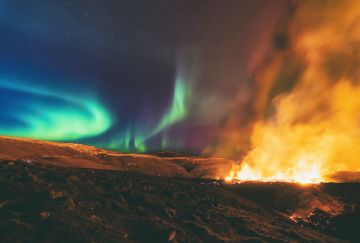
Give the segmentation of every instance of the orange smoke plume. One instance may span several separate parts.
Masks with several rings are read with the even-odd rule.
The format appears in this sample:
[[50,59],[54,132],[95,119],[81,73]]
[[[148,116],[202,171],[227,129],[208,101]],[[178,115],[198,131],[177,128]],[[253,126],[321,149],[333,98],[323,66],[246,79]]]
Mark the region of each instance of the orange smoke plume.
[[[334,1],[301,1],[295,4],[295,9],[287,26],[286,37],[288,47],[284,50],[275,54],[259,73],[256,80],[259,86],[258,98],[255,102],[255,111],[265,114],[263,118],[259,115],[252,132],[251,139],[251,148],[238,167],[234,167],[228,179],[235,178],[241,180],[261,180],[270,181],[277,180],[307,183],[313,183],[331,180],[329,176],[338,171],[360,171],[360,1]],[[269,98],[273,97],[270,109],[266,104]]]

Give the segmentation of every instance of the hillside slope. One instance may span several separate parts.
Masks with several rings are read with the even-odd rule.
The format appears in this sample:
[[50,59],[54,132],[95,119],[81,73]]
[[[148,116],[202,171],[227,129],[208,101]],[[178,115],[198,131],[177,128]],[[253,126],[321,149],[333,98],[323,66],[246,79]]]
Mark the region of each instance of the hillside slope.
[[132,172],[151,175],[170,177],[201,177],[214,178],[228,173],[231,168],[232,162],[228,160],[219,158],[202,158],[183,156],[171,157],[158,155],[142,154],[126,154],[97,148],[79,144],[50,142],[24,138],[17,138],[0,136],[0,160],[19,160],[31,162],[34,161],[44,164],[69,167],[76,167],[98,169],[115,170]]

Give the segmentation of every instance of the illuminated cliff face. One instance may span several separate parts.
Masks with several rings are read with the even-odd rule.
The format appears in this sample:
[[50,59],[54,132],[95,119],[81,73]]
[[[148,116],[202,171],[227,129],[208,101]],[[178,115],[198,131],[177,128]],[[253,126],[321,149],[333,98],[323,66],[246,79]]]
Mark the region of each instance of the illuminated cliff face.
[[[265,119],[261,119],[255,123],[251,139],[252,147],[243,160],[240,166],[232,171],[230,177],[235,177],[242,180],[279,180],[296,181],[305,183],[327,181],[329,175],[337,171],[346,170],[360,170],[360,112],[360,89],[359,68],[360,58],[359,54],[360,40],[360,4],[356,1],[324,1],[320,3],[309,1],[300,1],[289,25],[290,49],[286,52],[275,55],[272,61],[263,69],[264,74],[258,82],[269,83],[275,83],[287,70],[289,60],[295,60],[301,64],[296,85],[289,91],[276,96],[273,100],[274,112]],[[276,72],[269,72],[270,68]]]

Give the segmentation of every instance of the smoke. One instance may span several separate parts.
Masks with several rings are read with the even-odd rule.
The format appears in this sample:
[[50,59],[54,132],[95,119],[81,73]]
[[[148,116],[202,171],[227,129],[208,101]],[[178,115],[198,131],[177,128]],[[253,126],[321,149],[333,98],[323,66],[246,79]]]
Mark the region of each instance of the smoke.
[[[356,1],[302,1],[294,2],[290,9],[288,21],[280,26],[280,30],[275,36],[275,47],[267,62],[261,67],[254,80],[257,88],[252,109],[254,121],[245,131],[251,130],[250,150],[244,154],[242,168],[238,175],[244,179],[286,179],[302,181],[315,181],[339,170],[360,170],[360,164],[358,160],[360,156],[360,96],[359,71],[360,55],[359,51],[360,43],[360,3]],[[246,139],[232,141],[243,148],[248,146]],[[231,134],[231,126],[228,122],[224,129]]]
[[[299,67],[296,62],[286,60],[286,58],[292,58],[291,55],[287,55],[290,43],[289,37],[287,31],[288,24],[293,12],[293,5],[289,3],[282,3],[281,7],[277,7],[277,11],[269,11],[269,15],[263,15],[267,19],[259,21],[260,26],[256,27],[253,23],[252,28],[262,35],[253,36],[251,52],[246,60],[247,62],[241,65],[247,67],[241,71],[247,75],[239,77],[237,89],[237,95],[232,97],[228,94],[226,102],[220,102],[223,104],[232,104],[223,115],[215,131],[216,140],[203,150],[203,154],[225,157],[240,160],[250,148],[251,143],[250,139],[255,122],[262,119],[271,111],[271,100],[277,94],[289,88],[290,84],[289,80],[294,80],[290,82],[295,84]],[[282,77],[276,77],[281,73]]]

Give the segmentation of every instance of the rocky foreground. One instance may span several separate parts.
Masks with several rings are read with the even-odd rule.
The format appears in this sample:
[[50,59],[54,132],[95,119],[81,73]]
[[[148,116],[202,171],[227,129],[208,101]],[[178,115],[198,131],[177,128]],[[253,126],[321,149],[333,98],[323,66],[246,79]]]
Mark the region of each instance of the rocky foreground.
[[[255,183],[227,184],[215,178],[222,178],[230,172],[233,162],[222,158],[207,158],[186,156],[169,152],[153,154],[125,154],[78,144],[46,142],[31,139],[4,137],[0,137],[0,242],[251,242],[360,242],[359,228],[360,222],[360,183],[335,183],[307,186],[285,183]],[[360,172],[340,172],[335,175],[337,181],[360,181]]]
[[[341,242],[345,240],[359,242],[359,236],[354,232],[360,224],[359,217],[359,198],[360,186],[356,184],[332,184],[315,187],[302,187],[280,183],[271,184],[253,183],[234,185],[223,184],[221,181],[189,178],[170,178],[137,174],[126,172],[53,166],[26,161],[1,161],[0,169],[0,242],[218,242]],[[308,217],[300,218],[301,208],[310,204],[324,206],[328,202],[333,211],[341,214],[334,216],[331,211],[314,210]],[[304,215],[312,211],[307,206]],[[298,212],[297,217],[288,216]],[[336,224],[336,220],[347,225]],[[346,229],[341,232],[339,226]],[[348,218],[341,219],[341,215]]]

